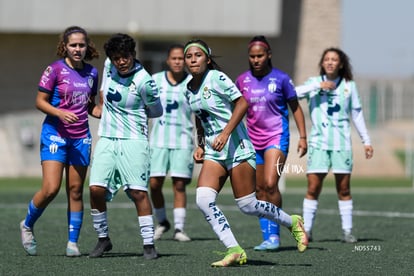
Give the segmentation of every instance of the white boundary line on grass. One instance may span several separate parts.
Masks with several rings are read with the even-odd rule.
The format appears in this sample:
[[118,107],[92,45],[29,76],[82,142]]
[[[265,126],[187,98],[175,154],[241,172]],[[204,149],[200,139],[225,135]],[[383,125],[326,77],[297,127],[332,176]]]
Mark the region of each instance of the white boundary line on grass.
[[[367,217],[365,216],[374,217],[401,218],[414,218],[414,213],[395,212],[383,211],[372,211],[354,210],[352,215],[356,216]],[[135,210],[132,202],[130,203],[118,203],[114,202],[108,204],[108,209],[128,209]],[[0,209],[27,209],[27,204],[20,203],[10,204],[4,204],[0,203]],[[327,215],[339,215],[338,209],[318,209],[317,213]],[[236,205],[232,206],[228,205],[218,205],[224,211],[240,211]],[[48,208],[54,208],[67,209],[67,204],[65,203],[52,204]],[[187,209],[199,209],[195,204],[188,204]],[[303,209],[295,208],[296,209],[291,209],[291,213],[301,213]],[[85,209],[85,214],[88,214],[88,209]],[[88,206],[89,202],[85,202],[85,206]],[[167,204],[166,208],[173,208]]]

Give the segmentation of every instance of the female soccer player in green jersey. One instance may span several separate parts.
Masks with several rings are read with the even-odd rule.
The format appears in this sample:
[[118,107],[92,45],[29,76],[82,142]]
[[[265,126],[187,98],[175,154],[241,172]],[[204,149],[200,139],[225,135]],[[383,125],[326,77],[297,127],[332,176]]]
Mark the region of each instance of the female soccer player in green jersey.
[[160,117],[163,113],[157,86],[149,74],[135,57],[136,55],[135,48],[136,44],[131,36],[124,34],[114,34],[104,45],[105,52],[108,58],[105,63],[100,98],[103,102],[102,114],[98,132],[100,138],[96,145],[93,157],[89,183],[91,211],[93,225],[98,237],[98,242],[88,257],[100,257],[107,251],[113,249],[109,236],[107,217],[107,201],[111,201],[121,186],[135,205],[140,233],[143,243],[144,251],[143,256],[147,259],[154,259],[158,257],[154,244],[154,226],[152,214],[152,208],[148,193],[150,157],[148,138],[148,118]]
[[236,203],[243,213],[260,217],[265,217],[281,224],[290,230],[297,243],[298,250],[301,252],[305,251],[308,243],[302,224],[302,217],[295,215],[289,215],[275,205],[265,201],[257,200],[255,192],[255,151],[242,120],[249,106],[235,85],[227,75],[219,70],[211,55],[211,51],[205,42],[201,40],[191,40],[186,45],[184,51],[185,62],[188,70],[193,77],[188,84],[186,94],[191,110],[196,114],[196,126],[199,144],[194,154],[195,161],[203,163],[198,180],[196,195],[196,203],[210,225],[227,249],[226,256],[221,260],[212,263],[213,268],[247,263],[246,253],[238,243],[232,232],[228,221],[216,203],[216,199],[226,180],[229,176]]
[[365,124],[361,103],[352,72],[348,56],[341,50],[337,48],[328,48],[323,53],[319,62],[320,76],[311,77],[304,85],[296,87],[298,98],[307,98],[312,123],[312,127],[308,141],[308,156],[307,169],[308,189],[303,202],[303,212],[305,227],[309,240],[312,238],[312,229],[318,205],[318,198],[322,189],[323,180],[331,168],[335,178],[339,210],[341,218],[343,234],[343,242],[354,243],[358,240],[352,234],[352,217],[353,203],[350,191],[350,181],[353,162],[351,139],[350,118],[351,118],[363,142],[365,155],[368,160],[373,157],[373,150]]
[[171,227],[166,215],[165,200],[162,189],[168,171],[172,179],[172,186],[174,197],[173,209],[174,229],[173,239],[178,241],[185,242],[191,240],[184,231],[184,227],[186,218],[186,206],[187,202],[186,187],[191,181],[194,165],[194,161],[192,155],[194,149],[193,134],[193,115],[184,94],[187,82],[192,78],[185,70],[184,57],[184,46],[179,44],[170,45],[166,62],[168,69],[154,74],[152,76],[160,91],[160,97],[164,112],[162,116],[151,120],[152,122],[152,127],[150,135],[151,157],[151,172],[150,177],[151,197],[155,215],[158,221],[154,237],[157,241]]

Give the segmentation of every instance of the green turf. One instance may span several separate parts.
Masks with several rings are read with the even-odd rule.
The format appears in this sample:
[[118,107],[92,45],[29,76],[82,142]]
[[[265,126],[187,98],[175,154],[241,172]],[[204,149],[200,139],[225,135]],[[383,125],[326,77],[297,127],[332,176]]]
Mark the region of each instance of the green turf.
[[[186,231],[193,241],[186,243],[179,243],[172,240],[172,232],[167,232],[164,239],[155,243],[161,258],[150,261],[144,260],[142,256],[142,242],[139,236],[136,215],[132,204],[121,191],[109,206],[109,219],[110,235],[115,248],[103,258],[93,259],[87,258],[87,253],[95,246],[96,236],[92,227],[89,211],[87,190],[85,188],[85,217],[80,239],[80,247],[84,255],[79,258],[69,258],[64,256],[67,236],[66,225],[66,202],[63,190],[47,209],[36,225],[35,232],[38,243],[38,256],[33,257],[27,256],[21,247],[18,224],[25,214],[28,202],[39,185],[39,179],[29,180],[0,180],[0,222],[1,243],[0,250],[0,275],[197,275],[390,275],[412,275],[414,208],[413,198],[414,194],[410,188],[404,188],[403,192],[390,193],[387,188],[379,189],[354,189],[354,231],[360,242],[354,245],[340,243],[340,224],[335,193],[328,189],[322,193],[314,233],[314,240],[304,254],[297,253],[294,241],[286,229],[282,229],[282,247],[278,252],[270,253],[255,252],[252,248],[261,241],[257,218],[244,215],[238,210],[228,188],[219,197],[219,204],[230,222],[237,239],[248,255],[248,264],[241,267],[221,268],[210,268],[209,263],[223,258],[214,251],[225,251],[195,205],[194,183],[189,188],[189,198]],[[285,210],[289,213],[300,213],[303,196],[302,190],[297,188],[291,193],[288,188],[283,197]],[[167,184],[168,217],[172,219],[171,194]],[[362,183],[370,183],[379,180],[366,180]],[[389,183],[399,182],[393,180]]]

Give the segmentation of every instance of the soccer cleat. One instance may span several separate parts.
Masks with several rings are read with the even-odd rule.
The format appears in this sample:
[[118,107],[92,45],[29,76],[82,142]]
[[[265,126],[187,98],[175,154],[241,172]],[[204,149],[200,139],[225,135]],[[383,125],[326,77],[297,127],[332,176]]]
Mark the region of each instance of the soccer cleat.
[[291,216],[292,220],[292,225],[290,228],[291,233],[297,242],[297,247],[299,252],[304,252],[307,248],[308,243],[308,239],[305,231],[303,225],[303,218],[297,215],[293,215]]
[[158,254],[157,253],[154,245],[153,244],[151,245],[144,245],[143,256],[146,260],[154,259],[158,258]]
[[77,243],[68,241],[66,251],[66,256],[69,257],[78,257],[82,255],[78,248]]
[[173,238],[178,241],[183,242],[191,241],[191,239],[189,238],[187,234],[182,231],[178,229],[175,229],[174,237]]
[[91,258],[101,257],[105,251],[106,253],[112,249],[112,244],[109,237],[105,238],[99,238],[99,239],[95,247],[91,253],[89,255],[90,259]]
[[37,254],[36,247],[36,241],[33,233],[33,229],[31,229],[25,226],[25,220],[24,220],[20,222],[21,238],[22,244],[24,249],[29,255],[33,256]]
[[225,253],[226,255],[222,260],[215,262],[210,265],[213,267],[225,267],[238,265],[242,265],[247,263],[247,256],[245,252],[240,246],[236,246],[236,247],[229,248],[227,252]]
[[268,240],[263,241],[260,245],[254,247],[254,250],[257,251],[273,251],[278,249],[280,245],[280,243],[279,236],[275,235],[271,235]]
[[357,241],[356,237],[351,234],[351,232],[344,232],[344,233],[343,237],[342,242],[347,243],[356,243]]
[[157,225],[155,230],[154,233],[154,240],[156,240],[160,239],[162,235],[170,229],[170,224],[168,220],[165,220]]

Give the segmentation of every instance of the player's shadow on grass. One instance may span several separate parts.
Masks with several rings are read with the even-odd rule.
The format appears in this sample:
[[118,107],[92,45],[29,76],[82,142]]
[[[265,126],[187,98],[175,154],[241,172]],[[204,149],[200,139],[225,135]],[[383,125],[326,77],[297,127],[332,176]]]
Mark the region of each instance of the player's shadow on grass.
[[336,242],[346,244],[356,244],[366,242],[380,242],[384,241],[383,239],[371,238],[358,238],[356,243],[346,243],[341,240],[342,239],[336,238],[338,239],[323,239],[315,240],[311,243],[315,242],[315,243],[319,242],[323,243],[330,242]]
[[132,257],[143,257],[143,254],[141,253],[123,252],[105,252],[101,257],[93,258],[89,258],[92,259],[96,259],[111,258],[115,258]]
[[[143,258],[143,254],[142,253],[128,252],[107,252],[103,254],[103,256],[96,258],[89,258],[92,259],[113,258],[135,257],[142,258]],[[185,254],[179,254],[163,253],[157,252],[158,254],[158,258],[165,258],[177,256],[188,256]],[[86,257],[90,256],[87,254],[82,254],[82,256]]]
[[[271,251],[262,251],[263,254],[269,254],[277,252],[292,251],[298,251],[297,247],[291,246],[282,246],[275,250]],[[309,244],[305,252],[306,254],[306,251],[313,250],[325,251],[329,249],[321,247],[319,247],[313,246],[315,245]],[[254,250],[253,247],[250,247],[246,249],[249,249]],[[256,251],[254,252],[258,252],[260,251]]]
[[280,264],[276,262],[272,262],[254,259],[250,259],[249,257],[247,264],[247,266],[278,266],[297,267],[311,267],[312,265],[313,264],[305,263],[300,263],[284,264]]
[[217,238],[215,237],[207,238],[209,237],[205,238],[207,237],[191,237],[191,240],[194,241],[213,241],[211,240],[217,241]]

